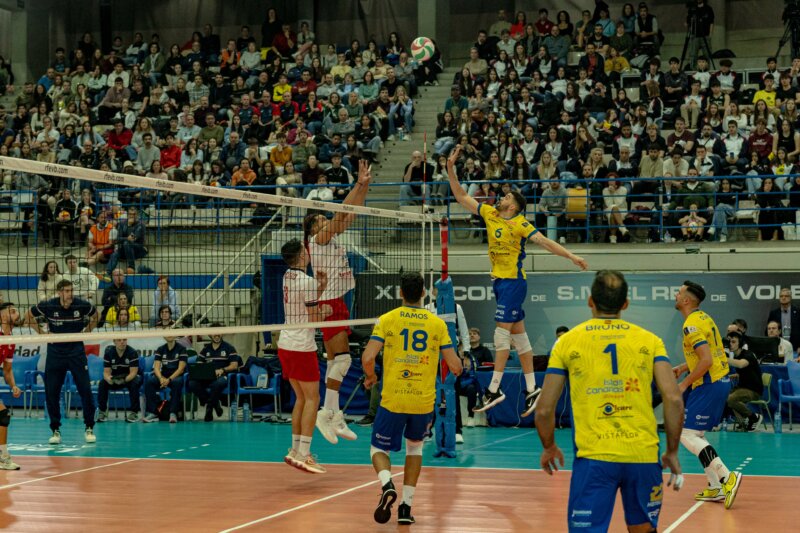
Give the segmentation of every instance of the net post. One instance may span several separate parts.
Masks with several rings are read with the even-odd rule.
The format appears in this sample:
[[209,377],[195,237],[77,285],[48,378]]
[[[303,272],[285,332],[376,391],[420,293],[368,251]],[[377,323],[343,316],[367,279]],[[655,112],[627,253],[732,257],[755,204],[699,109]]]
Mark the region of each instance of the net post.
[[442,280],[446,280],[448,277],[448,266],[449,262],[448,255],[449,255],[448,246],[449,234],[448,221],[447,217],[442,217],[439,224],[440,232],[441,256],[441,276]]

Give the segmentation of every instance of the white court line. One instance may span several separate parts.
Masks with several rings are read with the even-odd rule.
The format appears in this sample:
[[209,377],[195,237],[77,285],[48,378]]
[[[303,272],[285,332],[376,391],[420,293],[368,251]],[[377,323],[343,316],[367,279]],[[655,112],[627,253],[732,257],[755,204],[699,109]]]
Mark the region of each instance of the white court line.
[[686,520],[701,506],[707,502],[700,501],[695,504],[665,530],[664,533],[670,533]]
[[[326,496],[294,507],[265,517],[221,531],[220,533],[228,533],[242,529],[276,518],[280,517],[293,512],[299,510],[333,499],[375,484],[380,480],[375,480]],[[403,471],[391,475],[395,477],[403,474]]]
[[74,471],[66,472],[58,474],[24,481],[0,486],[0,490],[4,490],[10,488],[37,482],[66,476],[91,471],[115,466],[142,460],[139,458],[133,458],[109,464],[96,466]]
[[512,440],[526,436],[532,435],[528,433],[522,433],[520,434],[493,441],[477,446],[467,448],[463,450],[464,453],[487,447],[496,444]]

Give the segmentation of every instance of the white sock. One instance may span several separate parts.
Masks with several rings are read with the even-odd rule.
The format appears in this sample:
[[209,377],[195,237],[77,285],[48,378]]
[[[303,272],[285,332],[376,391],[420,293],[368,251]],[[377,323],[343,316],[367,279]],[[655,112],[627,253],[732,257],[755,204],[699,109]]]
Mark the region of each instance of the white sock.
[[624,235],[627,233],[628,233],[628,229],[624,226],[620,226],[619,229],[619,230],[623,236]]
[[525,373],[524,375],[526,386],[527,392],[533,392],[536,388],[536,382],[535,373],[531,372],[532,373]]
[[312,440],[312,437],[308,436],[300,436],[298,448],[298,453],[303,457],[307,457],[310,453],[310,448]]
[[715,473],[717,478],[720,482],[724,482],[727,478],[729,476],[730,472],[720,458],[716,456],[711,462],[708,467]]
[[410,507],[412,504],[415,490],[415,486],[403,485],[403,492],[402,497],[403,499],[403,503]]
[[497,392],[504,372],[493,371],[491,380],[489,385],[488,390],[493,393]]
[[7,444],[0,444],[0,456],[4,456],[8,454],[7,448]]
[[324,403],[324,409],[330,409],[333,413],[337,413],[339,410],[339,392],[326,387]]
[[705,473],[709,482],[709,487],[714,488],[721,488],[721,484],[719,479],[716,474],[715,469],[709,466],[704,468]]
[[301,438],[302,437],[298,434],[292,434],[292,448],[295,452],[299,450],[299,445]]
[[391,481],[391,472],[388,470],[382,470],[378,472],[378,477],[382,486],[384,486]]

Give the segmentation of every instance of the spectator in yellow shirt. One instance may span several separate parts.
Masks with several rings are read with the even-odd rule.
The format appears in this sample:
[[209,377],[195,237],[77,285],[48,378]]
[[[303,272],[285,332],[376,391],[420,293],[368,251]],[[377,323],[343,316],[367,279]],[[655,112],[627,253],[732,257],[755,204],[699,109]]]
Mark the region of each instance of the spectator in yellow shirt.
[[770,74],[767,74],[764,78],[764,82],[765,88],[758,91],[755,94],[752,101],[753,105],[759,100],[763,99],[771,111],[775,108],[776,98],[776,92],[774,87],[775,83],[774,77]]
[[274,103],[279,103],[283,101],[283,95],[286,93],[291,93],[291,85],[289,85],[287,81],[287,77],[285,73],[281,73],[279,77],[278,83],[274,86],[273,91],[273,97],[272,99]]
[[278,143],[270,152],[270,160],[276,169],[283,169],[286,163],[292,161],[292,149],[286,142],[286,135],[283,131],[276,134],[276,139]]

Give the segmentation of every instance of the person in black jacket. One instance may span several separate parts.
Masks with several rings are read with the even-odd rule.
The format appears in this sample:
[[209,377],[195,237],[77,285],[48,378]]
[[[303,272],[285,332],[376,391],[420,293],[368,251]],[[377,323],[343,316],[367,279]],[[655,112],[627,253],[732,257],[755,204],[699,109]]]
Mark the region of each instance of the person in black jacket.
[[752,352],[743,348],[742,335],[735,331],[727,333],[730,349],[728,361],[730,366],[737,369],[738,385],[729,395],[727,401],[727,406],[736,414],[737,418],[747,420],[747,431],[754,431],[762,419],[762,415],[749,410],[746,403],[761,399],[763,391],[762,372],[755,356]]
[[795,351],[800,351],[800,308],[791,304],[792,300],[792,291],[787,287],[782,287],[779,292],[779,300],[780,306],[770,311],[767,321],[767,324],[772,321],[778,322],[781,326],[782,337],[790,341]]

